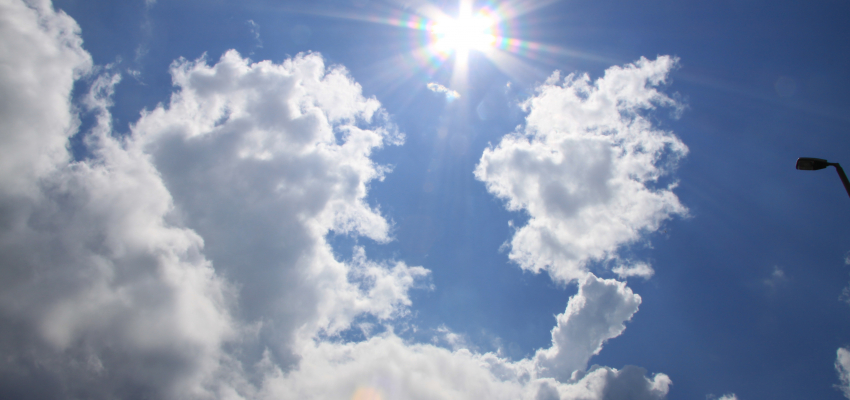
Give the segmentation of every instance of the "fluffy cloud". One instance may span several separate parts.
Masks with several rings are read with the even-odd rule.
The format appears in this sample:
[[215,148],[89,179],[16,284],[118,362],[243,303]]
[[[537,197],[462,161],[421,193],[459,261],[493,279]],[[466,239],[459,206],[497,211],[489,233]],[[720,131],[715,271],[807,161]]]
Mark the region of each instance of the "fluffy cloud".
[[592,261],[615,260],[620,276],[647,276],[653,274],[648,265],[624,266],[616,254],[620,246],[636,241],[644,231],[657,230],[662,222],[674,215],[686,214],[686,209],[672,192],[673,186],[658,187],[659,178],[670,172],[678,159],[687,153],[687,147],[671,133],[654,128],[644,112],[660,106],[682,107],[657,89],[677,62],[674,58],[662,56],[653,61],[642,59],[633,64],[608,69],[603,77],[592,83],[587,75],[570,75],[562,80],[558,73],[553,74],[523,106],[528,113],[524,130],[504,137],[497,146],[485,150],[475,171],[476,178],[486,183],[488,191],[507,201],[508,209],[526,211],[530,217],[528,223],[517,230],[510,243],[510,258],[525,269],[537,272],[545,269],[555,280],[568,281],[585,277],[587,264]]
[[[171,69],[176,90],[169,103],[144,113],[126,137],[113,134],[109,109],[112,92],[121,77],[101,68],[82,104],[69,103],[74,80],[92,71],[75,22],[45,2],[0,2],[0,61],[11,68],[0,80],[5,99],[0,110],[3,135],[0,139],[0,305],[0,392],[11,398],[362,398],[382,393],[388,397],[445,398],[597,399],[630,396],[643,399],[663,399],[671,382],[667,376],[630,366],[619,369],[586,365],[608,340],[621,334],[641,300],[621,282],[585,275],[552,332],[552,346],[527,359],[512,361],[493,354],[407,342],[388,329],[361,342],[347,342],[340,335],[363,317],[384,324],[408,312],[410,289],[427,285],[428,270],[396,261],[371,261],[359,246],[346,261],[337,258],[326,238],[330,234],[356,235],[380,242],[389,241],[391,223],[366,201],[369,186],[390,170],[371,161],[373,150],[403,141],[374,99],[363,97],[359,86],[339,67],[326,67],[318,54],[299,55],[282,63],[250,62],[232,50],[211,66],[205,59],[175,62]],[[92,157],[74,162],[66,148],[78,125],[75,107],[87,107],[98,119],[84,141]],[[28,76],[28,70],[43,74],[40,80]]]
[[91,58],[81,46],[80,29],[74,20],[63,13],[54,13],[49,0],[24,2],[7,0],[0,2],[0,36],[4,39],[0,51],[0,57],[3,61],[3,73],[0,77],[0,91],[3,99],[0,103],[0,150],[0,183],[7,194],[11,192],[21,193],[35,191],[33,184],[37,178],[52,171],[69,157],[66,150],[67,138],[75,132],[77,122],[74,114],[71,110],[69,97],[74,81],[91,68]]
[[260,321],[262,341],[272,341],[277,362],[294,362],[293,344],[322,332],[331,335],[347,328],[355,316],[369,312],[382,320],[396,316],[409,303],[406,290],[428,271],[399,262],[384,266],[368,261],[359,249],[349,264],[336,260],[325,236],[330,233],[362,235],[380,242],[388,241],[389,223],[365,202],[368,182],[382,179],[387,168],[372,163],[371,152],[387,143],[398,144],[403,139],[385,117],[377,100],[362,97],[360,88],[340,67],[326,69],[320,55],[301,55],[277,65],[267,61],[252,64],[232,50],[210,67],[205,60],[176,62],[171,71],[179,91],[173,95],[170,104],[146,113],[133,128],[130,150],[150,155],[174,198],[182,220],[206,239],[206,253],[219,271],[240,284],[241,317],[247,322]]
[[[606,399],[613,398],[660,399],[666,397],[671,381],[665,374],[657,374],[648,379],[645,370],[630,365],[621,370],[596,366],[586,371],[588,359],[599,351],[606,340],[620,335],[625,328],[624,324],[637,310],[641,299],[621,282],[599,279],[591,276],[581,283],[578,293],[571,298],[564,313],[557,316],[558,325],[552,331],[553,347],[539,351],[530,359],[511,361],[492,353],[477,353],[461,348],[453,351],[427,344],[408,344],[390,332],[359,343],[318,342],[302,350],[302,360],[297,369],[287,373],[267,363],[261,398],[357,398],[358,394],[371,398],[450,399]],[[330,383],[326,376],[334,376]]]
[[557,315],[557,326],[552,330],[553,347],[538,351],[535,360],[544,376],[554,377],[561,381],[568,381],[574,371],[584,371],[589,359],[600,351],[604,342],[621,334],[625,329],[625,324],[638,309],[641,299],[639,295],[635,294],[622,282],[599,279],[590,274],[579,286],[579,292],[569,300],[565,313]]
[[201,252],[203,241],[196,233],[165,221],[173,203],[155,168],[143,156],[126,152],[110,135],[109,115],[102,109],[117,78],[109,76],[97,80],[87,102],[98,115],[98,125],[87,139],[97,161],[72,163],[66,147],[78,124],[69,100],[73,81],[90,67],[89,55],[80,47],[79,29],[67,15],[54,12],[48,2],[3,2],[2,9],[2,65],[11,66],[2,77],[3,103],[2,179],[0,183],[0,251],[2,258],[0,297],[0,350],[4,356],[0,362],[0,385],[7,396],[30,398],[85,398],[144,396],[160,397],[199,392],[205,376],[217,367],[221,353],[221,343],[234,333],[229,313],[231,287],[216,276]]
[[287,373],[273,367],[268,371],[258,398],[301,398],[305,397],[371,399],[380,398],[433,399],[530,399],[538,400],[571,399],[577,400],[633,398],[638,399],[663,399],[668,392],[670,381],[666,375],[659,374],[647,379],[646,371],[638,367],[628,366],[620,370],[596,366],[570,382],[562,382],[549,378],[535,378],[528,363],[512,363],[491,353],[478,354],[465,350],[451,351],[431,345],[405,343],[397,337],[391,335],[372,338],[365,342],[342,344],[322,343],[311,349],[305,349],[305,357],[297,370]]
[[[211,395],[217,375],[241,369],[241,360],[251,360],[250,350],[270,348],[277,361],[286,368],[298,359],[292,346],[321,334],[332,335],[347,328],[358,315],[370,314],[380,320],[399,316],[410,302],[406,291],[428,272],[399,262],[379,263],[368,260],[360,248],[346,264],[335,259],[324,237],[332,230],[387,241],[389,222],[364,202],[368,181],[381,178],[386,169],[371,162],[369,152],[386,142],[399,143],[401,138],[383,117],[376,100],[366,99],[342,69],[326,69],[319,55],[298,57],[278,66],[268,63],[251,64],[231,51],[213,68],[201,61],[176,63],[172,72],[179,90],[168,107],[145,113],[125,140],[113,136],[107,106],[118,76],[104,75],[95,80],[84,103],[98,115],[98,125],[85,138],[92,158],[72,163],[66,146],[77,125],[70,97],[73,81],[90,67],[90,58],[80,46],[79,29],[67,15],[54,12],[48,3],[3,2],[3,45],[3,63],[17,68],[3,78],[4,93],[17,101],[4,103],[3,178],[0,188],[0,249],[3,253],[1,307],[4,391],[32,396],[36,387],[47,397],[190,397]],[[33,70],[43,71],[44,80],[26,79]]]

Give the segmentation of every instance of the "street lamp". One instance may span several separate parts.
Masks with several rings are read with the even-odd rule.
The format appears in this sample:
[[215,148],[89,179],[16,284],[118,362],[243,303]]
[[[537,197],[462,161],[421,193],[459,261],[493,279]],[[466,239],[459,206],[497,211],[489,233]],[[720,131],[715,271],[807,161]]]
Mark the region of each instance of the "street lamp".
[[839,163],[831,163],[824,159],[814,158],[802,157],[797,159],[796,166],[796,170],[818,170],[823,169],[829,166],[834,166],[849,196],[850,196],[850,182],[848,179]]

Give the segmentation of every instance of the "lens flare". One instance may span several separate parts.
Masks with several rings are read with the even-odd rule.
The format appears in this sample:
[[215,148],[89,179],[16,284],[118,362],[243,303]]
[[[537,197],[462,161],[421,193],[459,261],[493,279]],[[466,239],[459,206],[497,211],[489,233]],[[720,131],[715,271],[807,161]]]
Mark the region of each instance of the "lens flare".
[[356,390],[351,399],[352,400],[382,400],[382,397],[380,391],[374,388],[370,387],[361,387]]
[[454,51],[483,50],[495,43],[496,37],[492,32],[496,22],[492,17],[482,14],[475,15],[463,15],[456,19],[450,18],[445,18],[436,22],[430,29],[434,37],[433,42],[434,47],[439,51],[443,52],[452,50]]
[[424,82],[431,82],[448,64],[452,69],[447,87],[461,93],[465,91],[471,69],[469,63],[474,62],[471,53],[477,53],[487,59],[510,78],[519,81],[535,80],[539,72],[528,60],[542,61],[550,64],[564,57],[596,61],[608,64],[621,62],[587,52],[520,39],[528,28],[528,24],[520,21],[519,17],[552,4],[558,0],[457,0],[459,4],[457,16],[451,16],[435,5],[426,4],[413,10],[407,7],[401,9],[388,4],[376,5],[373,11],[365,14],[340,11],[326,8],[316,9],[310,12],[317,15],[363,21],[410,29],[410,34],[405,36],[411,40],[408,51],[378,62],[387,65],[384,74],[403,79],[421,78]]

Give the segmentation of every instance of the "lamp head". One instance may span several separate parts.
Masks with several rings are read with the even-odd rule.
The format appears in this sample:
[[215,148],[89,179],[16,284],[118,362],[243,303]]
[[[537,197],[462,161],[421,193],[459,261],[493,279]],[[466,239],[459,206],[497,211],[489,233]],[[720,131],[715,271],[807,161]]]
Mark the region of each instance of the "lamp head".
[[827,160],[816,158],[801,157],[797,159],[796,166],[796,170],[818,170],[823,169],[831,165]]

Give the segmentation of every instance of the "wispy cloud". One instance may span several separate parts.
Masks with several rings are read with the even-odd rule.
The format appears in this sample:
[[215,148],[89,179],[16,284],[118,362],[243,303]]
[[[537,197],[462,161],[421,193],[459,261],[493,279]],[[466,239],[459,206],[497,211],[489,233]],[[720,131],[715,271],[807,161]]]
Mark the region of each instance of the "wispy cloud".
[[260,26],[254,21],[249,19],[247,22],[251,33],[256,41],[254,47],[256,49],[263,48],[263,43],[260,34]]
[[762,281],[765,286],[772,290],[777,290],[780,286],[785,284],[789,279],[788,277],[782,268],[778,266],[774,266],[770,276]]
[[448,101],[452,101],[460,97],[460,94],[456,91],[448,88],[444,86],[437,83],[432,82],[427,84],[427,88],[433,92],[438,93],[443,93]]

